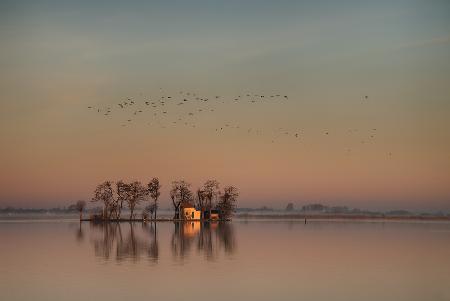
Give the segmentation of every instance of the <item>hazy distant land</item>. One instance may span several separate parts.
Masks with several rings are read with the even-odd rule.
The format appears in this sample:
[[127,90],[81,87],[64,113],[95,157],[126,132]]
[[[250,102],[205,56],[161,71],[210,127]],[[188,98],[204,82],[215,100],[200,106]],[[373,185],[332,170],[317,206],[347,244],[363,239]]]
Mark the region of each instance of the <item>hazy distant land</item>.
[[284,210],[277,210],[266,207],[262,207],[258,209],[248,208],[239,208],[235,217],[253,219],[251,218],[264,219],[347,219],[372,219],[409,220],[413,219],[422,220],[450,220],[450,213],[441,211],[437,212],[414,212],[407,210],[372,211],[355,208],[351,208],[344,206],[328,206],[316,203],[305,205],[298,209],[295,209],[292,203],[290,202]]
[[[407,210],[372,211],[355,208],[351,208],[344,206],[328,206],[320,204],[311,204],[305,205],[299,208],[294,208],[290,202],[285,209],[276,209],[265,206],[254,208],[247,207],[245,208],[236,208],[234,217],[240,219],[296,219],[300,220],[309,219],[347,219],[351,220],[360,219],[375,219],[379,220],[383,219],[392,220],[450,220],[450,212],[439,211],[437,212],[414,212]],[[38,215],[42,214],[49,215],[59,215],[74,214],[78,212],[72,205],[67,207],[43,208],[24,208],[8,207],[0,208],[0,218],[13,217],[19,215]],[[102,207],[92,207],[85,210],[86,213],[96,213],[101,211]],[[169,214],[174,210],[168,208],[161,210]]]

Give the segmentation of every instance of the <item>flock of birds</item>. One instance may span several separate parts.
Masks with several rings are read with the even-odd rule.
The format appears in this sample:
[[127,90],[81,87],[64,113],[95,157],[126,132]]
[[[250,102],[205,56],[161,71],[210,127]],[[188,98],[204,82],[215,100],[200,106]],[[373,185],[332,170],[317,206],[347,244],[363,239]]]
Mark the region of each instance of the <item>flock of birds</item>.
[[[122,101],[113,105],[102,107],[88,106],[88,108],[106,117],[111,117],[115,111],[120,110],[128,112],[127,117],[121,124],[122,127],[128,126],[134,122],[139,115],[149,112],[153,117],[147,120],[149,125],[156,124],[165,129],[169,124],[189,126],[194,128],[196,127],[195,116],[204,115],[218,110],[218,104],[223,104],[230,103],[230,99],[222,96],[216,95],[212,97],[202,97],[195,93],[180,91],[178,96],[171,96],[167,95],[156,98],[139,100],[129,97]],[[238,95],[231,100],[232,103],[237,104],[245,102],[252,104],[257,104],[266,100],[277,101],[287,101],[290,97],[279,94],[270,95],[250,94],[248,93],[243,95]],[[228,128],[240,129],[240,125],[233,125],[229,123],[215,127],[215,131],[223,131]],[[260,134],[262,130],[248,128],[247,132],[254,132]]]
[[[145,97],[141,93],[139,99],[129,97],[117,103],[105,106],[88,106],[88,109],[107,118],[117,115],[121,120],[121,126],[124,127],[130,126],[139,120],[144,119],[147,125],[153,125],[161,128],[174,127],[186,127],[195,128],[199,126],[199,118],[215,112],[219,113],[225,104],[231,104],[236,105],[240,104],[257,105],[263,103],[273,102],[277,103],[289,101],[289,96],[282,94],[272,94],[268,95],[253,93],[246,93],[232,97],[228,97],[217,95],[210,97],[202,96],[193,92],[179,91],[179,93],[174,95],[169,95],[160,89],[161,96],[153,98]],[[283,137],[288,137],[301,141],[302,137],[302,130],[298,129],[293,130],[281,127],[270,130],[269,134],[267,129],[244,126],[236,123],[229,122],[213,126],[213,130],[217,133],[221,133],[231,130],[238,130],[250,135],[265,135],[269,137],[271,143],[275,143],[279,139]],[[360,143],[364,144],[375,138],[377,128],[373,128]],[[350,129],[347,133],[352,134],[357,133],[359,129]],[[360,100],[367,101],[369,97],[366,95]],[[322,133],[326,136],[330,135],[329,130]],[[351,148],[347,148],[347,154],[351,152]],[[141,118],[141,115],[146,117]]]

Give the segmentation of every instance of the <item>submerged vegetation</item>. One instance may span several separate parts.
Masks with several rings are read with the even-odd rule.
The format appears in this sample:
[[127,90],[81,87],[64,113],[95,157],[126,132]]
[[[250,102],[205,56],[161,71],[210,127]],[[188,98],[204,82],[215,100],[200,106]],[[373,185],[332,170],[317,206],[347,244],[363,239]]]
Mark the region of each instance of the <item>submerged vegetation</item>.
[[[158,178],[153,178],[146,186],[138,181],[127,183],[121,180],[116,182],[106,181],[100,184],[95,188],[92,202],[102,203],[103,207],[101,214],[96,214],[91,217],[92,220],[112,221],[123,220],[121,215],[125,205],[129,209],[130,213],[128,220],[142,219],[143,220],[157,220],[157,210],[159,206],[159,198],[161,194],[161,185]],[[171,188],[169,193],[174,211],[173,220],[195,219],[202,220],[218,219],[226,220],[231,218],[236,208],[236,204],[239,193],[237,188],[233,186],[225,186],[221,191],[219,182],[216,180],[208,180],[202,187],[197,189],[195,195],[191,190],[191,184],[182,179],[171,183]],[[141,213],[141,217],[137,216],[135,211],[137,205],[146,204]],[[82,208],[79,215],[82,220]]]

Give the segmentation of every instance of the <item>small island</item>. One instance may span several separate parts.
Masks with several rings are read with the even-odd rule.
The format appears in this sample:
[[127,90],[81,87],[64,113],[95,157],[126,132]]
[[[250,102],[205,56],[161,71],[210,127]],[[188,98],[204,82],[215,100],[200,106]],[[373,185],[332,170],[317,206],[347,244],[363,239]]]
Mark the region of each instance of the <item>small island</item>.
[[[146,186],[138,181],[127,183],[121,180],[116,182],[106,181],[98,185],[94,191],[92,202],[97,202],[102,204],[103,208],[100,212],[92,214],[87,218],[83,218],[82,214],[86,206],[86,201],[79,201],[74,205],[80,214],[80,221],[99,222],[132,222],[181,221],[230,221],[235,210],[237,199],[239,195],[238,189],[233,186],[226,186],[221,190],[218,180],[207,180],[202,187],[198,188],[195,193],[191,191],[191,184],[183,180],[173,181],[171,184],[170,197],[174,212],[173,218],[158,218],[157,213],[159,206],[159,199],[161,192],[161,185],[158,178],[153,178]],[[136,206],[143,203],[148,203],[140,213],[136,213]],[[123,209],[128,208],[130,213],[127,217],[122,216]]]

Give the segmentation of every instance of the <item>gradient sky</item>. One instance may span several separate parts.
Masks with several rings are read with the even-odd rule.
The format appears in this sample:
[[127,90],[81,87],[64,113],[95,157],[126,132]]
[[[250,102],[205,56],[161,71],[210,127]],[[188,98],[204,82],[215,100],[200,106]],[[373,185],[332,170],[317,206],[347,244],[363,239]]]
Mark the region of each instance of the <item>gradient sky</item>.
[[[96,184],[107,179],[148,181],[153,176],[159,176],[164,187],[162,207],[169,207],[167,192],[170,181],[183,178],[197,186],[212,176],[224,184],[233,184],[241,190],[240,206],[266,206],[284,207],[288,201],[299,205],[312,202],[376,209],[450,210],[450,1],[222,1],[17,1],[0,1],[0,206],[40,207],[66,205],[78,199],[90,199]],[[120,127],[126,116],[103,117],[88,110],[87,106],[113,105],[130,97],[138,100],[176,94],[179,90],[196,92],[205,96],[222,95],[231,99],[245,93],[289,95],[289,101],[254,105],[223,105],[216,112],[197,117],[195,129],[178,126],[164,128],[148,124],[144,116],[136,119],[132,126]],[[214,129],[226,122],[271,133],[280,127],[301,133],[301,141],[284,136],[271,143],[270,135],[251,135],[244,131],[229,131],[218,135]],[[377,129],[374,139],[368,138],[373,128]]]

